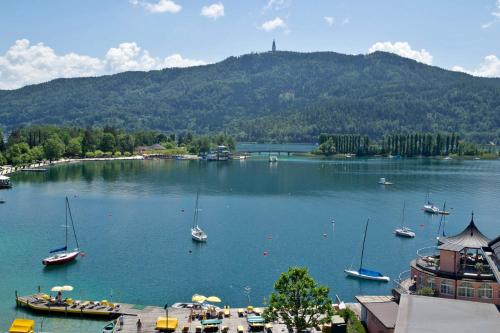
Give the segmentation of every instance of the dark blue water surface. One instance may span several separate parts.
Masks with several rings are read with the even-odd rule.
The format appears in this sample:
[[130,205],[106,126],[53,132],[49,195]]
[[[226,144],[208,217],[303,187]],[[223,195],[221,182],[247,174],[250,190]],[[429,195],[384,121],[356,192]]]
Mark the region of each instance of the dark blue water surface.
[[[357,294],[388,294],[392,285],[346,278],[342,270],[351,264],[358,265],[363,230],[366,219],[371,218],[365,253],[366,268],[376,269],[394,279],[406,269],[417,249],[434,244],[439,218],[424,214],[421,209],[427,194],[440,206],[445,200],[452,213],[448,218],[447,233],[457,233],[465,227],[474,209],[477,226],[491,239],[500,233],[500,161],[461,161],[365,159],[332,160],[280,157],[279,163],[269,164],[265,157],[255,156],[247,161],[215,162],[189,161],[125,161],[89,162],[52,167],[46,174],[17,174],[12,177],[14,189],[0,192],[6,203],[0,206],[0,262],[1,272],[0,297],[0,331],[6,328],[15,316],[33,317],[31,313],[15,309],[14,291],[24,294],[34,293],[39,285],[45,291],[56,285],[69,284],[74,286],[72,298],[95,300],[108,299],[124,302],[161,305],[190,299],[192,294],[216,295],[232,306],[246,305],[245,287],[251,287],[250,300],[255,305],[261,305],[281,272],[294,265],[305,265],[319,283],[328,285],[333,293],[350,302]],[[73,264],[53,269],[45,269],[40,262],[49,250],[64,244],[64,196],[69,196],[81,247],[87,255]],[[58,332],[97,332],[103,322],[44,318],[44,328]],[[191,240],[190,233],[197,190],[200,194],[200,225],[208,233],[208,242],[200,246]],[[403,202],[406,201],[406,222],[418,233],[415,239],[397,239],[391,231],[400,224]],[[381,176],[396,184],[384,187],[376,183]],[[331,222],[337,220],[334,233]],[[34,317],[38,324],[43,317]]]

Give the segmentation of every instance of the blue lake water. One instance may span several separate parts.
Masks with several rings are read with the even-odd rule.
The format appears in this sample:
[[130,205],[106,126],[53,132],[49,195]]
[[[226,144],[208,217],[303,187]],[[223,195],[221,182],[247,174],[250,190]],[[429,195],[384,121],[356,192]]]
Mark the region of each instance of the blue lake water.
[[[216,295],[232,306],[247,305],[246,286],[251,288],[250,299],[253,305],[261,305],[281,272],[294,265],[305,265],[318,283],[329,285],[332,294],[349,301],[357,294],[388,294],[392,285],[346,278],[342,270],[351,264],[358,265],[361,249],[362,233],[367,217],[371,218],[366,244],[365,267],[378,270],[394,279],[405,270],[419,248],[434,245],[439,219],[421,212],[427,193],[440,206],[445,200],[452,213],[448,218],[447,234],[459,232],[466,226],[474,209],[477,226],[491,239],[500,233],[500,161],[443,161],[424,159],[355,159],[331,160],[280,156],[279,163],[269,164],[265,156],[255,156],[247,161],[213,162],[189,161],[130,161],[88,162],[54,167],[44,174],[17,174],[12,177],[14,189],[0,191],[0,197],[7,202],[0,206],[0,262],[2,281],[0,285],[0,331],[6,329],[14,316],[34,317],[38,323],[44,320],[44,331],[63,332],[98,332],[104,322],[41,317],[15,308],[14,291],[24,294],[34,293],[39,285],[45,291],[55,285],[70,284],[76,288],[70,295],[76,299],[102,300],[157,305],[190,300],[192,294]],[[64,196],[69,197],[80,243],[86,255],[73,264],[52,269],[43,268],[41,261],[53,249],[64,244]],[[197,190],[200,194],[200,225],[208,234],[208,243],[200,245],[191,240],[190,233]],[[418,233],[415,239],[397,239],[391,231],[401,222],[402,202],[406,200],[406,223]],[[376,183],[381,176],[396,184],[384,187]],[[336,220],[335,232],[330,222]]]

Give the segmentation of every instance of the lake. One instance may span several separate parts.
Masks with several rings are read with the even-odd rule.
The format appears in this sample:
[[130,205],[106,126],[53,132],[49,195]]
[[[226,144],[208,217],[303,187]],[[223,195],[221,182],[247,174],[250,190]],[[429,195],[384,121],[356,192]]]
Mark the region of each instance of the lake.
[[[216,295],[233,307],[247,305],[247,288],[252,305],[260,306],[268,297],[278,276],[291,265],[307,266],[317,282],[330,286],[332,296],[337,294],[347,302],[360,294],[389,294],[392,285],[346,278],[342,269],[359,263],[363,230],[367,218],[371,218],[366,243],[365,258],[366,268],[376,269],[393,279],[406,270],[417,249],[434,244],[440,217],[427,215],[421,210],[427,195],[439,206],[445,201],[451,212],[446,229],[448,234],[458,233],[467,225],[473,209],[476,223],[482,232],[492,239],[499,234],[500,198],[500,161],[449,161],[426,159],[326,159],[279,156],[279,163],[270,164],[263,154],[244,161],[215,162],[159,160],[90,162],[62,165],[50,168],[47,173],[19,173],[12,176],[14,189],[0,191],[0,198],[7,201],[1,206],[0,261],[2,280],[0,287],[0,330],[6,329],[15,316],[34,317],[39,325],[42,317],[15,308],[14,291],[24,294],[34,293],[39,285],[45,292],[55,285],[71,284],[76,288],[70,294],[73,298],[160,305],[190,300],[192,294]],[[47,269],[40,263],[50,250],[64,245],[64,196],[69,198],[80,244],[86,255],[70,265]],[[105,323],[98,321],[44,318],[44,331],[71,332],[98,332]],[[199,195],[199,224],[208,233],[208,243],[199,245],[191,241],[190,230],[197,191]],[[392,230],[401,223],[403,201],[406,201],[406,223],[417,232],[416,239],[395,238]],[[395,185],[385,187],[377,184],[379,177],[385,177]],[[334,231],[331,220],[336,220]]]

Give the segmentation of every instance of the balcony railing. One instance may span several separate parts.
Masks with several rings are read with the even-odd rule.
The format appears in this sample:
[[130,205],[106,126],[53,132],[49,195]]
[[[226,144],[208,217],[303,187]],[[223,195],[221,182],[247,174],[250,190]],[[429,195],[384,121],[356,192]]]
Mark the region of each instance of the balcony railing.
[[400,294],[411,294],[415,293],[416,289],[414,282],[411,277],[411,272],[412,271],[409,270],[402,272],[397,279],[393,281],[393,289]]

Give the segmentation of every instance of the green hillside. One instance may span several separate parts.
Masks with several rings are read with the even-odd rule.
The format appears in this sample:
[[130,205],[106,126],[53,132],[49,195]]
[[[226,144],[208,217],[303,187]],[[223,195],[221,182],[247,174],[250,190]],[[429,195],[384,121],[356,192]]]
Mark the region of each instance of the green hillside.
[[500,138],[500,79],[479,78],[426,65],[388,53],[378,52],[367,55],[346,55],[329,52],[306,53],[284,52],[268,52],[229,58],[216,64],[189,68],[144,72],[129,72],[107,76],[91,78],[60,79],[11,91],[0,91],[0,124],[7,129],[30,124],[65,124],[81,126],[99,126],[110,125],[130,129],[146,128],[175,132],[190,131],[199,134],[225,132],[244,140],[315,141],[320,133],[356,133],[379,137],[384,134],[398,132],[458,132],[480,142]]

